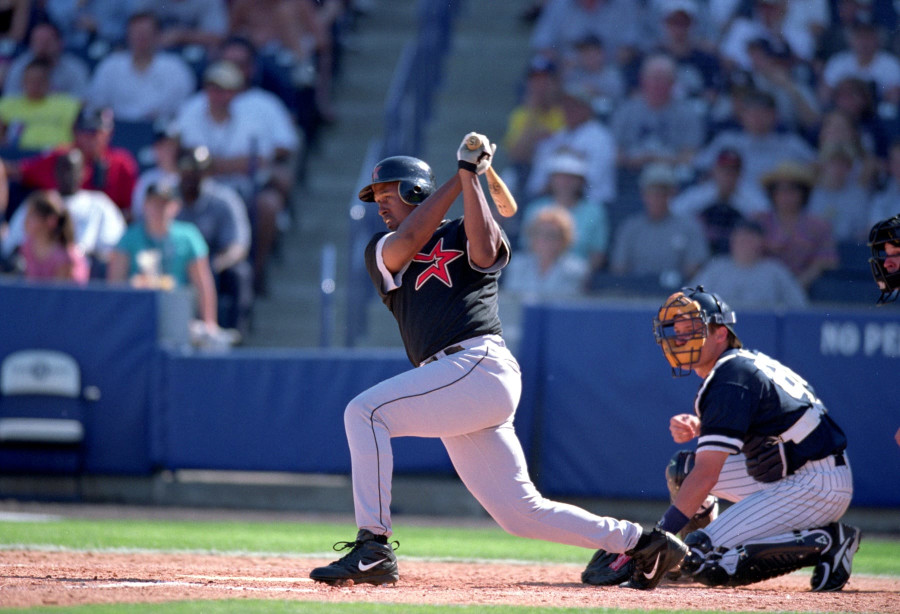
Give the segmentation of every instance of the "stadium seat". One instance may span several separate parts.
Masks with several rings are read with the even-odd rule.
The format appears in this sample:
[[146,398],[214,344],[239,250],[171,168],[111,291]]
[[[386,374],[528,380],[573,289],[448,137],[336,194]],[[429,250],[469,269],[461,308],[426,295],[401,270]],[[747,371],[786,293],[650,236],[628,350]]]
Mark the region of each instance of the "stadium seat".
[[0,470],[4,473],[37,473],[78,474],[82,473],[85,435],[85,404],[87,400],[82,392],[80,367],[72,356],[55,350],[29,349],[14,352],[6,356],[0,364]]
[[862,270],[842,269],[844,268],[825,272],[810,285],[808,292],[808,297],[811,302],[847,304],[874,304],[879,294],[869,269]]

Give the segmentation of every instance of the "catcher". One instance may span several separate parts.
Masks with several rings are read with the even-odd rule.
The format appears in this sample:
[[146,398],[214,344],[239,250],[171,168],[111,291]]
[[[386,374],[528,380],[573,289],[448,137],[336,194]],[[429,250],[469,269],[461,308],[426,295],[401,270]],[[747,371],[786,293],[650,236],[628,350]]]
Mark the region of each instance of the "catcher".
[[[679,414],[670,419],[670,430],[676,443],[685,443],[697,437],[696,452],[678,452],[667,470],[673,502],[656,526],[672,534],[698,527],[684,538],[690,550],[681,565],[681,574],[708,586],[741,586],[761,581],[813,565],[812,591],[838,591],[850,578],[852,559],[859,546],[860,530],[840,522],[852,499],[852,477],[845,450],[847,440],[809,384],[789,368],[761,352],[746,349],[734,331],[735,314],[723,300],[699,286],[678,291],[668,298],[654,320],[654,334],[676,377],[694,372],[703,380],[695,400],[695,414]],[[630,561],[625,557],[598,551],[581,576],[588,584],[614,584],[627,576]],[[716,517],[716,502],[711,494],[735,503]]]

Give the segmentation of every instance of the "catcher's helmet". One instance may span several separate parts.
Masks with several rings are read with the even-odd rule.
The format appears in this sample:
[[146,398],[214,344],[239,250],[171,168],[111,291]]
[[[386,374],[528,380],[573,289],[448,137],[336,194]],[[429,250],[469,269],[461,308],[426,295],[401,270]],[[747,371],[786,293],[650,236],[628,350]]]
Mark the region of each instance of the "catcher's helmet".
[[882,294],[876,303],[894,302],[900,294],[900,270],[891,273],[885,267],[885,261],[887,257],[886,248],[888,244],[900,248],[900,214],[877,223],[871,229],[868,242],[872,255],[869,262],[874,279]]
[[365,202],[374,202],[374,193],[373,186],[380,183],[399,182],[398,191],[401,200],[410,205],[416,205],[422,202],[435,191],[435,182],[432,170],[428,164],[417,158],[409,156],[393,156],[384,159],[377,163],[372,172],[372,182],[359,192],[359,199]]
[[660,346],[672,368],[673,376],[683,376],[689,374],[700,357],[700,352],[708,336],[708,324],[724,325],[730,332],[734,339],[732,347],[743,347],[732,326],[736,321],[736,314],[717,294],[706,292],[702,285],[695,288],[686,287],[668,297],[666,301],[660,308],[657,317],[653,320],[655,340]]

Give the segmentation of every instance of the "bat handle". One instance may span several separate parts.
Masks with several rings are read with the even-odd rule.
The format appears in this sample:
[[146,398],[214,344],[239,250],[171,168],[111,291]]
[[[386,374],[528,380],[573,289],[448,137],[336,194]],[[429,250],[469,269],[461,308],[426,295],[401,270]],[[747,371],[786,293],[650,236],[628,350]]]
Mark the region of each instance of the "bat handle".
[[477,149],[482,146],[481,139],[476,135],[472,135],[466,138],[466,146],[469,150],[473,150]]

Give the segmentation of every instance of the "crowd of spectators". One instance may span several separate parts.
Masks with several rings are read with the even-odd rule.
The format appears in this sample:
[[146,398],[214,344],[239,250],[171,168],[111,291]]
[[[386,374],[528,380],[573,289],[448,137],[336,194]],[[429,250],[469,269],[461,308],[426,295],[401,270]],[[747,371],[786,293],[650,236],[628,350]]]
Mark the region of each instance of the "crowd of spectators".
[[321,137],[320,128],[337,120],[330,93],[338,65],[342,28],[348,27],[355,13],[352,0],[79,0],[15,0],[0,4],[0,263],[5,275],[36,279],[191,288],[196,298],[196,317],[209,331],[236,330],[240,336],[250,331],[254,298],[266,292],[267,263],[291,218],[291,196],[302,179],[306,155]]
[[[798,307],[815,300],[838,300],[823,282],[831,275],[851,270],[865,276],[866,242],[870,225],[900,212],[900,46],[896,3],[886,0],[536,0],[522,16],[531,29],[531,51],[518,105],[510,114],[505,141],[508,165],[501,171],[523,207],[523,220],[533,219],[535,210],[556,203],[567,209],[549,173],[561,156],[583,181],[578,198],[590,200],[590,208],[572,209],[572,253],[588,265],[579,294],[639,288],[655,293],[690,283],[726,283],[737,307]],[[505,221],[514,248],[527,258],[534,258],[529,225]],[[508,282],[502,289],[511,294],[516,290]]]

